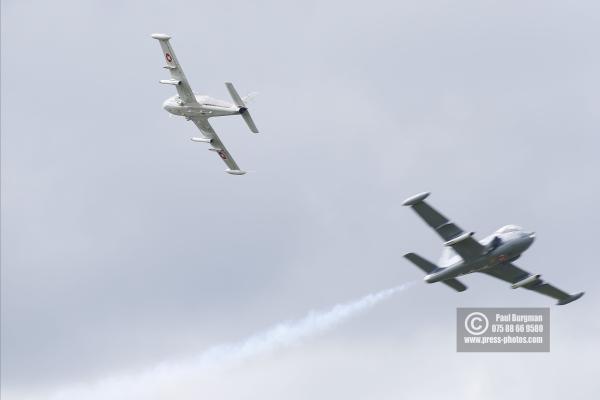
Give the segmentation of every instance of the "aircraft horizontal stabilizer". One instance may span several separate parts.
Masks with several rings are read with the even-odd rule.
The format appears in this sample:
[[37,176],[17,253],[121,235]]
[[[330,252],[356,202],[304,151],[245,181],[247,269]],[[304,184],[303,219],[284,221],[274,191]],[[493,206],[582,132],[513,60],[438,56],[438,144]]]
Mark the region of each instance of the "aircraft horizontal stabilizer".
[[[403,256],[410,261],[415,265],[427,274],[431,274],[441,269],[433,263],[414,253],[408,253]],[[449,286],[460,293],[468,288],[466,286],[456,279],[446,279],[448,280],[439,281]]]
[[240,114],[247,124],[250,130],[254,133],[259,133],[258,129],[255,124],[247,108],[244,108],[240,109]]
[[449,286],[455,290],[459,292],[465,291],[468,287],[456,279],[446,279],[448,280],[440,281],[440,282],[445,284]]
[[414,253],[408,253],[403,256],[410,261],[419,268],[428,274],[433,272],[437,270],[438,266],[434,264],[420,256]]
[[255,124],[249,112],[246,104],[239,95],[231,82],[226,82],[225,85],[231,96],[235,105],[237,106],[240,114],[241,115],[251,131],[254,133],[259,133],[258,129]]

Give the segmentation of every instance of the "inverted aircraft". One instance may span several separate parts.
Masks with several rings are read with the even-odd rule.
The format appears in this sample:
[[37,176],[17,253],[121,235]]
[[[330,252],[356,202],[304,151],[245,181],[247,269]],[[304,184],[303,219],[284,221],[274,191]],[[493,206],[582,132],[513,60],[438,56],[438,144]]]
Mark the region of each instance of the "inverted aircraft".
[[166,64],[164,68],[170,71],[171,79],[160,80],[160,83],[175,86],[178,94],[167,99],[163,104],[163,108],[168,112],[177,116],[183,116],[186,120],[190,120],[197,126],[201,133],[200,137],[192,137],[191,141],[211,144],[210,150],[216,152],[228,167],[225,172],[234,175],[242,175],[247,172],[241,170],[221,141],[208,121],[208,118],[220,116],[241,115],[251,131],[255,133],[259,132],[247,108],[248,97],[241,98],[231,82],[225,82],[226,87],[232,97],[233,103],[212,98],[208,96],[195,94],[191,88],[180,65],[169,41],[171,37],[165,34],[156,34],[150,35],[159,41]]
[[479,241],[474,238],[474,232],[465,232],[424,201],[431,194],[427,192],[410,197],[402,204],[412,208],[444,241],[445,248],[438,266],[414,253],[409,253],[404,256],[427,274],[424,279],[427,283],[442,282],[457,291],[462,292],[468,288],[456,278],[476,271],[510,283],[513,289],[522,288],[546,295],[558,300],[558,305],[564,305],[574,301],[583,296],[584,292],[577,293],[572,295],[542,280],[540,274],[532,274],[512,264],[531,246],[535,239],[535,233],[527,231],[517,225],[508,225],[501,228],[491,235]]

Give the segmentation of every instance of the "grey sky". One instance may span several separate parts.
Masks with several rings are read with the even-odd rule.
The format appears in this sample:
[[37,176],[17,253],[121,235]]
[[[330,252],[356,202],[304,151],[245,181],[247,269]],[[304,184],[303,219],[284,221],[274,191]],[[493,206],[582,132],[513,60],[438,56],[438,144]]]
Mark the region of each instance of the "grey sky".
[[[319,338],[248,362],[217,377],[202,377],[165,398],[371,398],[467,398],[589,397],[600,390],[596,377],[599,348],[597,243],[599,182],[600,71],[600,7],[597,2],[530,1],[423,1],[405,2],[77,2],[2,1],[2,240],[2,394],[8,398],[51,392],[57,387],[136,371],[165,360],[178,360],[220,343],[240,340],[277,322],[423,276],[401,256],[411,250],[435,261],[442,243],[401,201],[416,192],[432,190],[431,203],[458,223],[482,237],[504,224],[515,223],[538,232],[536,243],[517,264],[570,291],[586,290],[586,297],[566,307],[552,307],[552,345],[550,354],[457,354],[453,348],[456,306],[549,306],[553,300],[478,275],[464,279],[470,290],[458,295],[442,285],[417,286]],[[213,126],[243,169],[254,171],[243,177],[229,176],[216,156],[188,138],[196,134],[194,125],[169,117],[160,106],[174,91],[156,82],[166,77],[154,32],[167,32],[194,91],[228,99],[223,82],[233,81],[240,93],[261,92],[250,108],[262,135],[251,135],[240,117],[214,120]],[[426,385],[434,375],[441,386]]]

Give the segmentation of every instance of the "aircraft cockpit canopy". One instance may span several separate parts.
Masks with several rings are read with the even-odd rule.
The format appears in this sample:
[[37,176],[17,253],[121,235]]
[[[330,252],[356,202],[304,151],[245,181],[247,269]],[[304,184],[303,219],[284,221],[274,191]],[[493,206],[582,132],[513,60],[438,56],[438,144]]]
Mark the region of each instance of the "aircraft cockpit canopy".
[[514,232],[518,232],[523,231],[523,228],[519,226],[515,225],[507,225],[501,228],[496,231],[497,234],[502,234]]

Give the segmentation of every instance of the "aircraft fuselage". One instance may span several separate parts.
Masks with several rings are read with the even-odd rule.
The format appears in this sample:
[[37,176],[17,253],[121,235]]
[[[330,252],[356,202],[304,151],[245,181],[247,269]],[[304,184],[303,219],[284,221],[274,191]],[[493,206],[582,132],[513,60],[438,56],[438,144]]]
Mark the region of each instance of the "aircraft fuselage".
[[504,233],[497,233],[479,242],[488,249],[486,253],[477,259],[467,262],[458,257],[456,261],[444,268],[441,268],[425,276],[424,280],[428,283],[433,283],[442,281],[453,278],[473,272],[484,270],[503,263],[515,260],[530,247],[535,239],[535,233],[521,230]]
[[226,101],[216,99],[206,96],[195,95],[197,104],[184,104],[179,98],[179,96],[174,96],[167,99],[163,104],[163,108],[168,112],[174,115],[186,117],[195,117],[200,116],[206,118],[220,116],[224,116],[240,114],[240,109],[235,105]]

